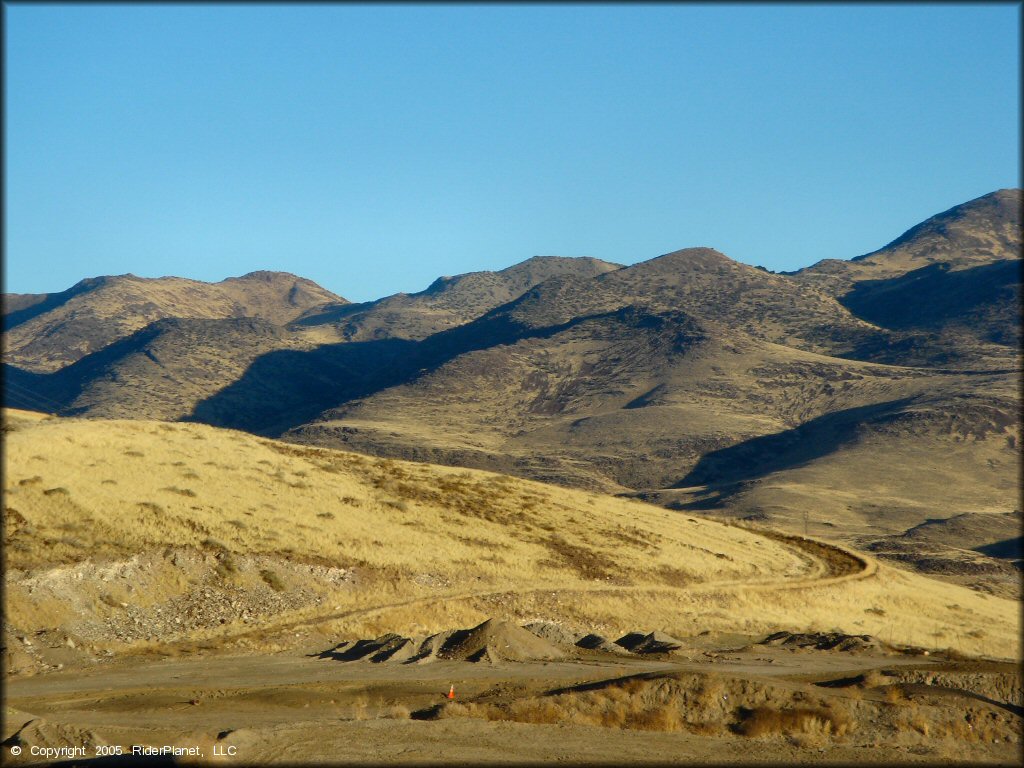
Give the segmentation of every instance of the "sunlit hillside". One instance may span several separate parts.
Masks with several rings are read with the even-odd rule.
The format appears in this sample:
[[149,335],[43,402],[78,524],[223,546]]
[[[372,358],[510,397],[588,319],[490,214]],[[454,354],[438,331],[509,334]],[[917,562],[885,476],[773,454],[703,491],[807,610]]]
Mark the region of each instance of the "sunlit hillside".
[[1018,656],[1018,604],[893,570],[829,547],[772,536],[633,501],[561,488],[490,473],[379,459],[328,449],[302,447],[206,426],[155,422],[58,419],[11,410],[5,413],[5,521],[7,633],[23,634],[60,626],[77,650],[143,649],[154,644],[215,648],[229,641],[244,647],[279,647],[301,629],[329,632],[432,631],[489,617],[560,622],[610,633],[644,626],[690,637],[704,630],[754,632],[810,628],[874,634],[892,642],[1008,657]]

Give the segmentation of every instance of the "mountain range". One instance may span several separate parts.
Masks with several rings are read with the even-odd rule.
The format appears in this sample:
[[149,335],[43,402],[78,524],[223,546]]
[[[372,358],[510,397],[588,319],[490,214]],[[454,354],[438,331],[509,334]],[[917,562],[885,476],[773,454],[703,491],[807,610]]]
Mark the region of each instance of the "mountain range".
[[[535,257],[504,270],[440,278],[423,291],[354,304],[307,280],[284,273],[258,272],[212,284],[177,278],[100,277],[87,279],[58,294],[4,296],[4,405],[66,416],[191,421],[381,456],[496,470],[546,482],[630,495],[709,515],[735,517],[839,538],[981,588],[999,591],[1015,573],[1003,560],[955,546],[965,527],[998,532],[977,546],[1013,552],[1012,521],[1020,519],[1017,491],[1020,379],[1021,189],[1000,190],[933,216],[872,253],[778,274],[740,263],[710,248],[686,248],[626,267],[590,258]],[[906,540],[920,541],[926,529],[931,566],[907,558]]]

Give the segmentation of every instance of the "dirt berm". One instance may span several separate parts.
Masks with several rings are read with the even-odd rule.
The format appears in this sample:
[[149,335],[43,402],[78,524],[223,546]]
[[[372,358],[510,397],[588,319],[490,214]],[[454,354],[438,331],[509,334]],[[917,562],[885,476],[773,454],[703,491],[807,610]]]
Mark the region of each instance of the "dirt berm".
[[346,641],[321,654],[321,658],[332,658],[344,661],[366,660],[377,663],[388,662],[409,664],[445,660],[498,663],[508,661],[514,662],[565,658],[567,654],[552,643],[511,622],[490,619],[473,628],[449,630],[432,635],[424,639],[403,637],[396,634],[388,634],[372,640]]

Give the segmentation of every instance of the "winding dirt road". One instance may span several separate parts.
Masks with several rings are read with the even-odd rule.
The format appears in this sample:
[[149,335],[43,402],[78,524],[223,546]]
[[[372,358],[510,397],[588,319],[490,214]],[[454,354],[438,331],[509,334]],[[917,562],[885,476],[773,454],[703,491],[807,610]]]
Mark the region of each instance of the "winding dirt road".
[[875,577],[878,563],[873,559],[834,544],[805,537],[759,530],[751,532],[789,547],[798,553],[807,564],[807,570],[798,577],[776,577],[762,580],[738,579],[705,582],[681,587],[642,585],[602,585],[584,588],[540,587],[524,590],[479,590],[456,592],[409,599],[379,605],[308,616],[281,618],[252,629],[221,636],[224,643],[234,643],[247,639],[265,638],[269,635],[316,627],[343,619],[378,616],[392,610],[450,602],[538,594],[555,591],[563,595],[638,593],[643,594],[682,594],[707,593],[741,589],[745,591],[775,591],[827,586]]

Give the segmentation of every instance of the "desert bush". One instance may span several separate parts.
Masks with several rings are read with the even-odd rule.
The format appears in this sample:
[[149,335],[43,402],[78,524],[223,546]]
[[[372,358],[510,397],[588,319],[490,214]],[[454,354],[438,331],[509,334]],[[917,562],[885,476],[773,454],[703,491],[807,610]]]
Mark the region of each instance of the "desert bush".
[[[640,679],[630,679],[619,684],[582,692],[571,691],[555,695],[521,699],[505,704],[448,702],[437,711],[437,717],[472,717],[490,720],[506,720],[534,724],[551,724],[568,723],[634,730],[669,732],[681,730],[687,726],[682,717],[678,692],[663,688],[653,689],[647,681]],[[715,731],[720,732],[720,726],[716,726]]]
[[884,695],[885,701],[891,704],[896,704],[902,702],[905,697],[902,689],[897,685],[890,685],[886,690]]
[[666,732],[678,731],[682,729],[682,720],[678,707],[669,705],[653,707],[634,714],[626,720],[627,727],[643,730]]
[[741,710],[742,720],[736,725],[736,732],[748,737],[759,737],[780,735],[794,737],[825,737],[845,734],[850,724],[846,715],[830,708],[807,707],[782,710],[762,705],[752,710]]
[[928,737],[930,732],[930,726],[927,720],[919,713],[915,713],[909,718],[908,725],[923,736]]
[[238,564],[230,552],[224,552],[220,557],[215,570],[217,574],[220,578],[225,579],[231,575],[237,573],[239,569]]
[[261,579],[276,592],[281,592],[285,590],[285,585],[276,572],[269,569],[260,569],[260,575]]
[[65,487],[55,487],[43,491],[43,494],[48,496],[53,495],[70,495],[70,491]]
[[364,697],[360,697],[351,705],[351,720],[362,721],[367,719],[368,700]]
[[866,688],[873,688],[888,685],[891,680],[889,676],[885,675],[879,670],[871,670],[862,675],[862,685]]
[[713,705],[717,705],[724,692],[724,685],[721,679],[714,675],[706,675],[702,679],[696,693],[696,700],[699,706],[703,709],[709,708]]

